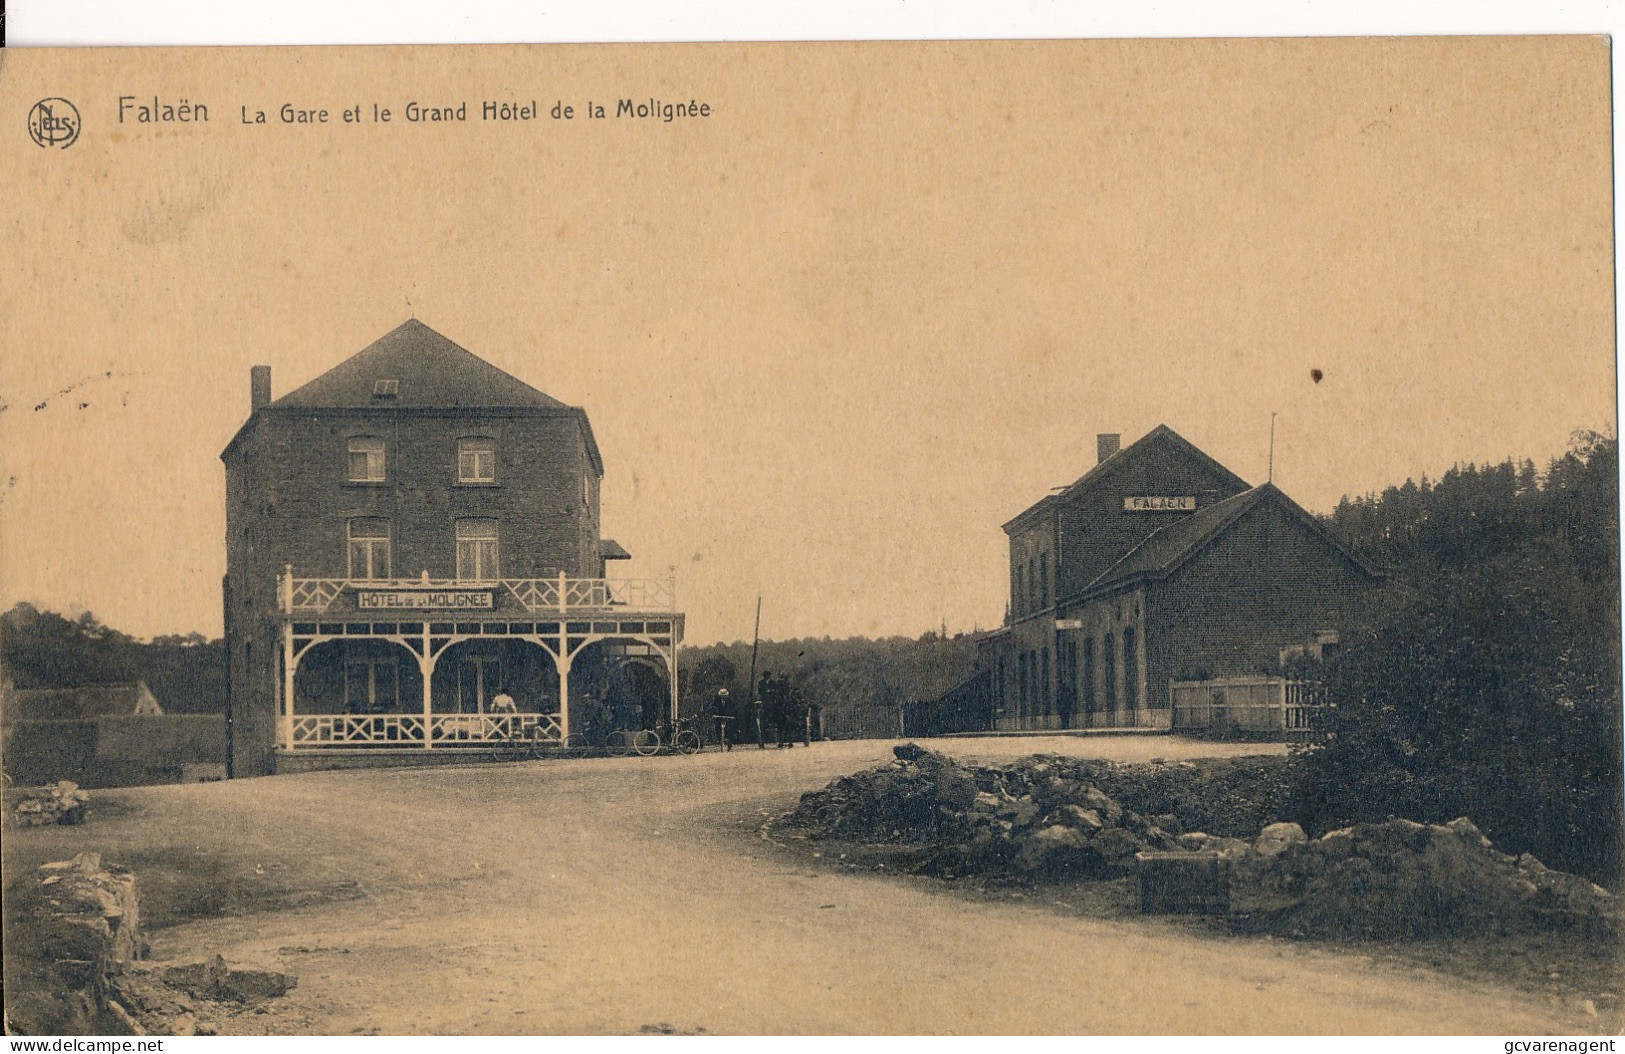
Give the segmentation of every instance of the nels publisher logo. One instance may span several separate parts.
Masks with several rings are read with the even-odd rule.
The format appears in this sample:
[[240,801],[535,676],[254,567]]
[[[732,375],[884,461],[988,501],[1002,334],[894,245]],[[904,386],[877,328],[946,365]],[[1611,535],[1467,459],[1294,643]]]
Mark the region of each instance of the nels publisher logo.
[[28,130],[33,141],[42,148],[66,148],[74,143],[78,137],[81,125],[80,115],[73,103],[63,98],[53,97],[40,100],[31,109],[28,116]]

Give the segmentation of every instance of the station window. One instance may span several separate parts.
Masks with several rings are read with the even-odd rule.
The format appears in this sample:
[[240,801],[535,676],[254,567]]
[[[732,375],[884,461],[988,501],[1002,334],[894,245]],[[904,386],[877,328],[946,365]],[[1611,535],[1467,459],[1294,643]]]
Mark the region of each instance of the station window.
[[1140,693],[1138,675],[1139,671],[1137,637],[1133,626],[1123,628],[1122,637],[1125,691],[1125,707],[1137,709],[1140,705],[1139,697]]
[[352,579],[384,579],[390,577],[390,530],[388,521],[380,518],[366,517],[349,519],[347,526],[347,574]]
[[1083,699],[1085,711],[1092,714],[1097,710],[1096,679],[1096,643],[1094,637],[1089,637],[1084,642],[1082,678]]
[[1115,712],[1118,708],[1118,688],[1116,676],[1116,642],[1112,633],[1104,634],[1102,649],[1102,676],[1106,709]]
[[486,438],[466,438],[458,441],[458,481],[464,483],[495,483],[495,445],[493,440]]
[[459,580],[490,581],[499,577],[498,549],[498,523],[495,519],[481,518],[460,518],[455,523],[456,563],[456,575]]
[[384,482],[386,477],[385,443],[380,437],[352,437],[348,442],[348,477],[351,482]]

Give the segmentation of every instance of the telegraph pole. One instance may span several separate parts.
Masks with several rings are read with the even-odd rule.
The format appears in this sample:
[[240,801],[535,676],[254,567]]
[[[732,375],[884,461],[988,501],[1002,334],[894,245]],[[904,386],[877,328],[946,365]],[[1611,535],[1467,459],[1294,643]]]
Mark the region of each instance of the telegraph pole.
[[756,608],[755,623],[749,675],[746,688],[747,698],[756,722],[759,743],[761,738],[760,712],[756,705],[758,701],[756,697],[756,673],[759,639],[761,604],[762,599],[759,594]]

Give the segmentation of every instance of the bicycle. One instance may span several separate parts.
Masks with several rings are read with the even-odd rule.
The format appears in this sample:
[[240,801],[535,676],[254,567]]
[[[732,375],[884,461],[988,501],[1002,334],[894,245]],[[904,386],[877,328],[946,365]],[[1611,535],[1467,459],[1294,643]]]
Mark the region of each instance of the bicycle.
[[704,736],[694,722],[687,720],[680,720],[671,736],[671,748],[680,754],[691,755],[703,750]]
[[649,732],[621,729],[616,729],[606,733],[590,732],[571,732],[565,742],[566,748],[574,750],[599,750],[611,757],[626,757],[636,752],[642,754],[653,754],[655,750],[647,749],[647,741],[643,737],[655,735]]
[[640,756],[652,756],[664,750],[685,755],[693,755],[703,748],[703,739],[699,731],[688,721],[681,720],[674,726],[664,726],[665,734],[655,730],[643,730],[634,734],[633,746]]
[[544,728],[539,724],[524,726],[514,721],[507,736],[490,748],[490,760],[494,762],[524,760],[535,760],[540,758],[548,744]]

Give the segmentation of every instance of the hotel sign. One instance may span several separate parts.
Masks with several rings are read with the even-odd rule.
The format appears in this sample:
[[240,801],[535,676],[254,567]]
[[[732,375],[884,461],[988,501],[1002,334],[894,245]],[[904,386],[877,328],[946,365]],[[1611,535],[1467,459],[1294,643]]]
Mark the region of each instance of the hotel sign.
[[1128,496],[1123,499],[1124,511],[1140,512],[1145,511],[1153,512],[1160,511],[1194,511],[1196,507],[1196,496]]
[[381,609],[437,609],[488,610],[494,608],[494,597],[492,591],[366,591],[357,593],[357,607],[364,610]]

